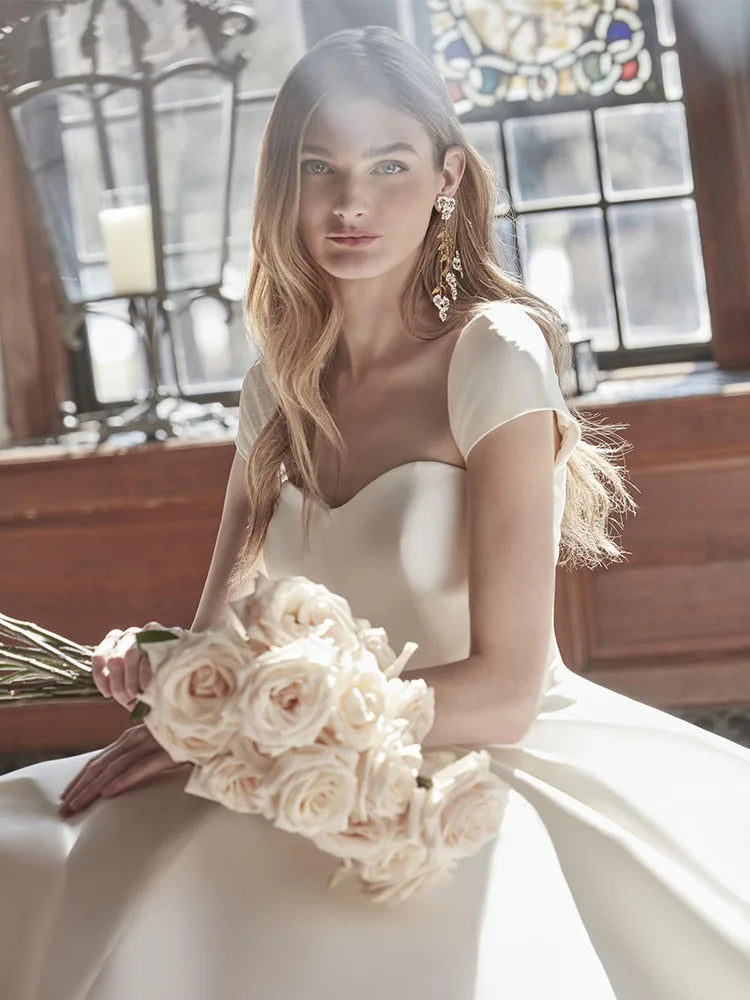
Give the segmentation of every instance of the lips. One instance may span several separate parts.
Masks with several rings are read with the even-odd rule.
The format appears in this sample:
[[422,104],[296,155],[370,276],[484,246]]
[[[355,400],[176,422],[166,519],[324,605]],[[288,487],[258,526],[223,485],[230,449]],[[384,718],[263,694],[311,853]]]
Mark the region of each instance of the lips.
[[338,246],[347,247],[356,247],[369,245],[381,237],[377,234],[362,230],[348,230],[350,231],[335,232],[327,235],[326,239]]

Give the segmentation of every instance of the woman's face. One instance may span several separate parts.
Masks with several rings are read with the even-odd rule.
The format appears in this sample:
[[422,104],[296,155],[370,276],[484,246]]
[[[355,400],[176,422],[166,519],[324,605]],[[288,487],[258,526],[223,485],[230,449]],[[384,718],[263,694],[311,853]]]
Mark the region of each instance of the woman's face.
[[[372,98],[333,99],[318,106],[304,134],[300,163],[301,180],[300,189],[299,228],[303,243],[314,260],[336,279],[373,278],[399,266],[419,252],[438,193],[454,194],[461,175],[450,164],[446,170],[435,168],[433,145],[423,124],[391,106]],[[463,153],[457,146],[446,157],[446,163],[457,158],[463,170]]]

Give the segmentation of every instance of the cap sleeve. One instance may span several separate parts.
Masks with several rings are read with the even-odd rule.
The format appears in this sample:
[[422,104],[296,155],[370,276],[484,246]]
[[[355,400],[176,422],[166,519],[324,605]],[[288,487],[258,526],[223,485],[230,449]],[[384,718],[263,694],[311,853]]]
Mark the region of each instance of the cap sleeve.
[[478,441],[495,428],[525,413],[549,409],[554,410],[562,439],[555,461],[555,469],[564,465],[581,437],[580,427],[568,408],[555,370],[552,352],[540,327],[521,305],[514,303],[493,303],[463,329],[454,348],[448,376],[448,396],[449,418],[454,438],[464,459]]
[[275,405],[269,388],[262,371],[262,361],[259,359],[251,365],[242,382],[239,402],[238,427],[235,442],[237,451],[246,459],[256,438],[274,411]]

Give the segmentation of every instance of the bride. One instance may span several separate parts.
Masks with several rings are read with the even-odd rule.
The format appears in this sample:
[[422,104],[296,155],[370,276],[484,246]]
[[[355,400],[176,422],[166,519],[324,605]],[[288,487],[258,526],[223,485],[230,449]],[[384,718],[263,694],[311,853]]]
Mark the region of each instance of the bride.
[[[569,351],[557,313],[498,269],[492,249],[492,176],[464,136],[435,67],[396,33],[375,27],[337,33],[317,45],[292,70],[278,95],[265,134],[258,168],[247,317],[261,357],[243,379],[237,445],[215,549],[192,629],[202,630],[223,622],[228,597],[251,593],[255,573],[305,575],[347,598],[354,613],[386,629],[393,648],[417,641],[408,676],[424,676],[436,692],[436,721],[425,745],[487,748],[507,792],[499,835],[443,884],[387,909],[345,886],[326,888],[335,861],[304,839],[183,792],[190,765],[174,763],[141,723],[99,751],[25,767],[0,779],[0,977],[3,1000],[383,1000],[741,1000],[750,989],[750,751],[580,677],[562,663],[552,624],[556,564],[593,566],[624,555],[606,531],[612,514],[634,509],[622,471],[562,396],[558,377]],[[111,631],[96,649],[93,669],[102,694],[130,707],[150,678],[130,628]]]

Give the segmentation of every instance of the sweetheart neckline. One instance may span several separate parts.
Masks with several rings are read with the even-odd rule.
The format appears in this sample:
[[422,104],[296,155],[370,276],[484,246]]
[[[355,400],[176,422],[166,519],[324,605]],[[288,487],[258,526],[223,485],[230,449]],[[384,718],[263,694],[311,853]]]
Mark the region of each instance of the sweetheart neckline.
[[[391,467],[366,484],[344,503],[333,507],[313,499],[314,506],[330,514],[343,509],[349,506],[372,486],[387,477],[392,473],[405,468],[414,468],[424,465],[442,466],[464,472],[467,468],[438,460],[416,460]],[[451,373],[458,348],[468,328],[481,313],[477,313],[463,325],[456,338],[450,355],[446,379],[447,393],[450,397],[450,387]],[[302,491],[289,480],[285,478],[282,483],[282,487],[288,483],[299,497],[302,498]],[[449,416],[450,421],[450,402],[448,402]]]
[[[385,470],[367,483],[342,504],[332,507],[315,499],[312,500],[314,506],[327,512],[332,513],[343,509],[349,506],[377,483],[385,479],[392,473],[405,469],[414,469],[420,466],[438,466],[464,473],[468,470],[464,467],[438,460],[415,460],[408,462],[402,463]],[[282,483],[282,487],[288,484],[294,491],[302,499],[302,491],[286,477]]]

